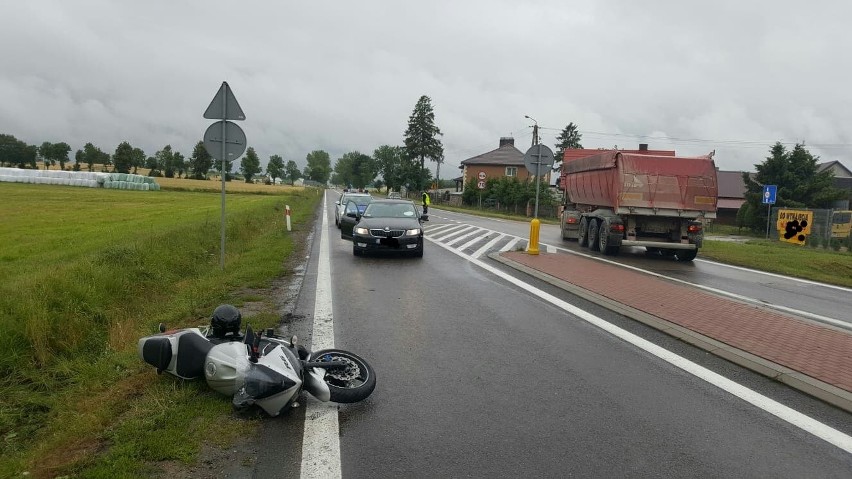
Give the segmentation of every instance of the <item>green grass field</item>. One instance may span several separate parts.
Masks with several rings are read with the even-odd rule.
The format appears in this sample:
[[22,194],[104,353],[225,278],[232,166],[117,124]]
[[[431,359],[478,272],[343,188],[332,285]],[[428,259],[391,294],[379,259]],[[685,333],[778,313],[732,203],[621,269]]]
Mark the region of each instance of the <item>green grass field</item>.
[[[89,477],[137,477],[152,474],[147,468],[162,461],[193,461],[203,442],[223,442],[248,424],[231,418],[230,404],[195,382],[163,380],[138,361],[135,348],[139,337],[153,332],[160,321],[179,327],[204,324],[215,305],[225,302],[241,303],[240,291],[266,288],[274,278],[286,275],[285,260],[303,241],[323,192],[311,188],[275,194],[228,194],[226,207],[227,223],[225,270],[220,269],[220,196],[216,193],[176,191],[146,192],[0,183],[0,245],[0,388],[0,477],[18,476],[27,471],[31,477],[78,475]],[[294,232],[287,233],[284,221],[285,203],[291,207]],[[272,305],[264,320],[274,324],[277,319]],[[214,421],[223,426],[209,428]]]

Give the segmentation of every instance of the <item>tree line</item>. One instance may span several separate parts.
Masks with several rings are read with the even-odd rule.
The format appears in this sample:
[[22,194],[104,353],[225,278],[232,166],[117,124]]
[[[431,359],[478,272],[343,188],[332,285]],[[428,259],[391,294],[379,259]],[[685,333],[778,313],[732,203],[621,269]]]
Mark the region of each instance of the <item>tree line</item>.
[[[69,169],[71,147],[65,142],[52,143],[46,141],[39,145],[30,145],[9,134],[0,134],[0,166],[15,167],[26,169],[37,169],[40,162],[46,170],[58,165],[60,170],[84,171],[95,171],[95,165],[100,165],[102,172],[137,173],[139,168],[147,168],[149,176],[176,177],[199,179],[208,179],[211,173],[218,173],[220,164],[209,155],[202,141],[198,142],[193,149],[192,155],[188,158],[170,145],[166,145],[151,156],[147,156],[141,148],[135,147],[126,141],[121,142],[111,155],[89,141],[74,154],[73,164]],[[267,174],[271,182],[287,179],[292,184],[303,176],[295,161],[290,160],[285,163],[281,155],[271,155],[267,167]],[[258,155],[253,147],[249,147],[240,164],[240,173],[247,182],[251,182],[263,172]],[[230,179],[233,166],[232,162],[225,162],[226,175]],[[304,177],[309,177],[308,168],[305,169]],[[322,173],[322,168],[315,168],[317,173]],[[308,157],[310,165],[311,156],[318,152],[314,152]]]
[[[405,146],[384,145],[376,149],[372,157],[356,151],[344,154],[332,169],[329,153],[316,149],[306,156],[307,164],[301,172],[294,160],[285,161],[280,155],[270,155],[266,168],[267,181],[271,183],[286,179],[292,184],[301,177],[325,186],[330,179],[336,184],[362,188],[371,183],[397,190],[404,186],[410,189],[424,189],[431,179],[431,173],[425,166],[425,160],[436,161],[439,165],[443,160],[443,146],[437,137],[442,134],[434,122],[434,114],[430,98],[424,95],[418,100],[405,132]],[[123,173],[136,173],[139,168],[147,168],[150,176],[179,177],[208,180],[210,173],[219,170],[219,162],[211,157],[201,140],[196,144],[189,159],[168,144],[149,157],[140,149],[123,140],[111,154],[89,142],[74,154],[73,171],[94,171],[95,165],[101,165],[101,170]],[[72,148],[65,142],[54,143],[44,142],[40,146],[30,145],[8,134],[0,134],[0,166],[12,166],[36,169],[40,161],[46,169],[58,165],[64,171]],[[239,170],[246,182],[252,182],[264,172],[254,147],[248,147],[240,162]],[[226,178],[230,180],[234,162],[224,162]],[[378,174],[382,174],[383,180],[375,181]]]
[[834,174],[829,170],[819,171],[819,157],[811,154],[803,144],[798,143],[790,150],[779,141],[770,148],[770,154],[761,164],[755,164],[756,173],[743,173],[742,178],[746,187],[745,202],[737,212],[737,225],[757,231],[765,230],[767,222],[768,208],[763,202],[763,185],[777,185],[775,207],[794,208],[817,208],[830,209],[835,201],[852,198],[852,192],[839,189],[834,186]]

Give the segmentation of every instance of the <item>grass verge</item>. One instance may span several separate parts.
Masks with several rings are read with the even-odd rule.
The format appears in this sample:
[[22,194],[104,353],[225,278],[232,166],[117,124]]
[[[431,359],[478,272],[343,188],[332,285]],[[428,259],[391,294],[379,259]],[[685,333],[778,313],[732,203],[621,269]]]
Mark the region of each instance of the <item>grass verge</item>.
[[852,254],[821,249],[816,249],[762,239],[756,239],[743,242],[705,241],[698,257],[728,264],[830,284],[848,287],[852,287]]
[[[158,377],[138,360],[135,349],[138,338],[154,331],[160,321],[177,327],[204,324],[215,305],[225,302],[257,301],[252,289],[267,288],[273,279],[287,274],[284,260],[298,247],[313,223],[313,215],[323,192],[311,189],[292,189],[274,194],[228,194],[226,206],[226,252],[224,272],[219,265],[221,199],[218,193],[175,191],[146,192],[0,183],[4,207],[0,212],[0,243],[4,244],[0,258],[0,379],[0,478],[27,474],[31,477],[79,476],[84,477],[144,477],[157,474],[150,466],[164,461],[193,462],[203,443],[225,443],[252,427],[248,422],[231,418],[230,404],[199,383]],[[253,326],[273,326],[278,319],[273,311],[260,314]],[[288,233],[284,225],[284,205],[290,205],[293,231]]]

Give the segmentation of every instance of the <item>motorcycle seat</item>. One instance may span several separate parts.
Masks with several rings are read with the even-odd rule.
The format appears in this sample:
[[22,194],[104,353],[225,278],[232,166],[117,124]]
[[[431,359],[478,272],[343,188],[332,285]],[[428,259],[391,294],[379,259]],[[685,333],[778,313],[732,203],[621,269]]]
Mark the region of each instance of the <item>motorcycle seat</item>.
[[190,379],[202,376],[204,369],[204,364],[207,354],[214,345],[204,337],[197,334],[182,334],[178,340],[177,351],[176,366],[175,364],[176,374],[180,377]]
[[157,369],[158,374],[167,369],[172,359],[172,352],[171,341],[165,337],[160,338],[151,338],[144,342],[142,350],[142,354],[144,361],[153,366]]

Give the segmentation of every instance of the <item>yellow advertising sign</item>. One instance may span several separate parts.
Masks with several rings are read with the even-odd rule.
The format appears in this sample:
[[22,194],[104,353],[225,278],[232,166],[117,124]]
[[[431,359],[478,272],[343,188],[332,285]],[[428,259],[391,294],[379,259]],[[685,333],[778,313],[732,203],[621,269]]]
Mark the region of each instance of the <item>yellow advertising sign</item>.
[[779,232],[779,240],[801,245],[805,244],[806,237],[811,234],[811,227],[813,223],[813,211],[805,210],[779,210],[776,227]]

